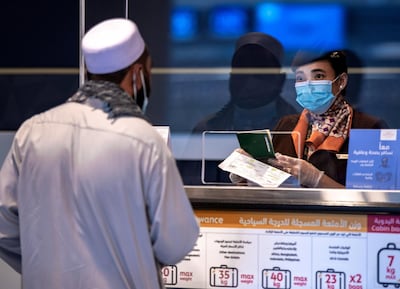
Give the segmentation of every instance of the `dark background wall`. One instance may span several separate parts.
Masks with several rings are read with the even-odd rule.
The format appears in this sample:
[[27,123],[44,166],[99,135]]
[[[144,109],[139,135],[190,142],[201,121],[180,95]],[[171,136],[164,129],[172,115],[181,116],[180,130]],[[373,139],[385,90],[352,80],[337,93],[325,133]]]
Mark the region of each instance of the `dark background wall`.
[[[253,11],[257,4],[265,2],[260,0],[214,1],[181,0],[159,1],[155,0],[139,1],[131,1],[129,3],[129,17],[137,22],[152,54],[154,63],[153,91],[148,113],[155,124],[170,125],[173,132],[189,132],[196,122],[211,112],[220,109],[228,99],[227,86],[228,73],[217,74],[213,73],[178,73],[167,71],[160,72],[159,68],[208,68],[229,67],[235,39],[239,36],[217,37],[210,32],[210,16],[220,4],[238,5],[246,8],[251,23],[254,16]],[[22,121],[34,114],[64,101],[79,87],[79,1],[67,1],[57,2],[46,0],[37,2],[24,0],[17,2],[9,0],[0,12],[1,36],[0,55],[0,130],[15,130]],[[346,9],[345,24],[346,45],[360,56],[361,62],[355,67],[380,68],[395,68],[400,66],[400,6],[399,1],[369,1],[334,1]],[[363,110],[385,118],[392,127],[400,127],[400,120],[396,117],[399,106],[397,87],[399,73],[395,70],[381,72],[363,74],[364,83],[360,84],[360,106]],[[175,41],[171,35],[170,24],[173,11],[178,7],[190,7],[197,15],[198,35],[189,41]],[[102,20],[111,17],[125,17],[125,1],[86,0],[86,29]],[[289,80],[285,87],[286,98],[295,105],[293,86],[289,75]],[[286,51],[285,65],[290,65],[294,49]],[[319,4],[324,2],[295,1],[294,3]],[[322,26],[334,23],[336,19],[328,19]],[[276,3],[291,3],[287,1],[276,1]],[[353,75],[360,78],[359,71]],[[253,30],[248,24],[246,30]],[[333,37],[327,32],[326,38]],[[383,95],[385,102],[380,101]]]
[[48,0],[34,1],[22,0],[24,1],[7,1],[6,6],[1,9],[1,48],[0,67],[78,67],[79,20],[79,5],[78,1],[52,1]]
[[[79,1],[64,1],[58,2],[49,0],[33,1],[21,0],[23,1],[7,1],[6,8],[1,9],[0,15],[2,40],[0,63],[0,68],[13,67],[27,68],[38,67],[61,67],[70,68],[79,66],[79,29],[80,5]],[[170,1],[163,1],[150,0],[146,1],[129,1],[129,18],[135,20],[152,51],[153,56],[157,65],[164,65],[167,53],[168,45],[158,45],[158,43],[168,43]],[[100,21],[112,17],[125,17],[125,1],[85,0],[86,16],[86,29]]]
[[[0,52],[0,130],[15,130],[24,120],[37,113],[64,102],[79,87],[79,73],[80,57],[79,52],[80,24],[80,1],[53,1],[49,0],[33,1],[22,1],[7,1],[6,8],[0,10],[1,39]],[[129,18],[134,19],[137,23],[148,45],[153,57],[155,65],[164,66],[167,61],[169,45],[159,45],[168,43],[169,1],[147,0],[149,1],[129,1]],[[87,0],[85,4],[85,25],[87,29],[103,19],[114,17],[125,17],[125,1]],[[163,87],[163,80],[154,88],[155,92]]]

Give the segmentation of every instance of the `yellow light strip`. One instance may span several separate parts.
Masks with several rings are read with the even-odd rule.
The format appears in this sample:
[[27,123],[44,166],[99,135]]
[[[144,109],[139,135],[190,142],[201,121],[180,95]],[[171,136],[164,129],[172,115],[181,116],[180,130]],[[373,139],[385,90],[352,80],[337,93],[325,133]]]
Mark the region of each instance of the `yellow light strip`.
[[[71,75],[79,74],[79,68],[0,68],[0,75]],[[151,70],[153,74],[229,74],[233,70],[229,67],[205,68],[165,68],[155,67]],[[370,74],[400,74],[400,67],[364,67],[360,68],[349,68],[349,73]],[[256,69],[236,69],[232,72],[237,73],[270,74],[276,74],[278,70],[271,68],[273,69],[263,68],[259,69],[255,68]],[[285,73],[293,73],[290,67],[284,67],[281,71]]]
[[79,68],[0,68],[0,75],[49,75],[47,74],[54,75],[72,75],[79,74]]

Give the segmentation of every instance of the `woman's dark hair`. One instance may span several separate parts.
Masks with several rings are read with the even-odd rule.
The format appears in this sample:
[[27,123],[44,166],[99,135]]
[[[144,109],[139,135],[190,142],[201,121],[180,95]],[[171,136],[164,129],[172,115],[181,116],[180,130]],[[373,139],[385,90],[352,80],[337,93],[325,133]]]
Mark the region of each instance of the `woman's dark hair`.
[[335,72],[335,77],[343,73],[347,73],[348,70],[345,51],[339,50],[334,50],[336,51],[331,51],[323,53],[318,53],[303,51],[298,52],[294,58],[292,65],[292,69],[294,70],[298,67],[312,62],[323,60],[327,60],[331,65]]
[[347,65],[346,56],[344,52],[342,51],[334,51],[325,54],[319,59],[317,60],[328,60],[330,63],[335,72],[336,77],[337,76],[343,73],[347,73],[348,69]]

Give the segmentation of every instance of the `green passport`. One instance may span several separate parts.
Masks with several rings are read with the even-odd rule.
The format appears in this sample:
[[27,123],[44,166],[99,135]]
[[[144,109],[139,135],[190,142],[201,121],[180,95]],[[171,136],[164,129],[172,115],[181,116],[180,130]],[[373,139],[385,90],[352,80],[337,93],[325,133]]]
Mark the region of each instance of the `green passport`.
[[258,160],[264,161],[269,158],[274,158],[275,156],[271,135],[269,130],[254,130],[250,131],[240,131],[235,133],[239,142],[241,148],[251,155],[253,157]]

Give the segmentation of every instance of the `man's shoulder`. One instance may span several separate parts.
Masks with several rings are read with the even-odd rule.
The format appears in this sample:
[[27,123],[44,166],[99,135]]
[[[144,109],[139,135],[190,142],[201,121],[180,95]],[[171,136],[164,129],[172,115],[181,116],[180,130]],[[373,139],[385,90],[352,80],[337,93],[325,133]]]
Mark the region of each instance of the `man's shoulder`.
[[208,130],[227,130],[232,123],[233,119],[233,105],[230,103],[226,104],[221,110],[212,113],[208,115],[198,122],[195,126],[192,131],[195,132],[202,132]]
[[290,114],[282,116],[280,120],[283,121],[298,120],[300,116],[300,114],[296,113],[292,114]]
[[158,138],[158,133],[147,120],[139,117],[131,116],[122,116],[115,118],[110,117],[108,113],[99,108],[95,108],[84,104],[72,102],[68,102],[54,107],[48,110],[31,117],[27,122],[31,125],[36,125],[38,124],[47,126],[72,127],[75,129],[96,131],[111,134],[120,135],[123,137],[142,139],[145,141],[151,138]]

